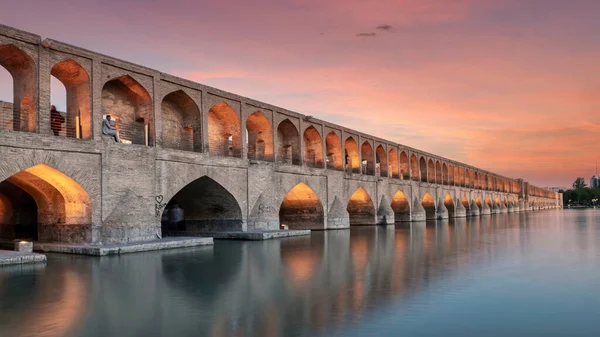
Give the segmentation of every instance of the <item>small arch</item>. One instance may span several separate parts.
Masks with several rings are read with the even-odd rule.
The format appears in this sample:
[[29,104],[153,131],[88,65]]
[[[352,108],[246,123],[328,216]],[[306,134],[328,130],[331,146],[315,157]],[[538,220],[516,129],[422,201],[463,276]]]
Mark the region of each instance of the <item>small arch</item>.
[[278,144],[278,162],[286,164],[297,165],[301,165],[300,148],[300,140],[298,131],[296,127],[288,118],[279,123],[277,130]]
[[372,200],[367,191],[360,187],[352,194],[347,206],[347,210],[349,214],[350,221],[350,225],[372,225],[376,223],[376,212],[374,204]]
[[432,197],[429,193],[425,193],[425,195],[423,196],[421,204],[425,210],[426,214],[426,219],[429,220],[435,220],[436,218],[436,207],[435,202]]
[[448,216],[450,217],[454,217],[455,215],[455,208],[453,199],[450,194],[447,194],[444,200],[444,205],[448,211]]
[[454,169],[453,165],[449,164],[448,165],[448,183],[449,185],[453,185],[455,184],[455,180]]
[[412,180],[414,181],[418,181],[420,180],[419,175],[420,177],[419,162],[417,159],[416,155],[412,154],[410,160]]
[[186,185],[173,196],[168,202],[163,212],[163,218],[169,219],[176,219],[176,214],[172,211],[176,203],[183,211],[184,221],[177,223],[167,221],[162,223],[163,235],[170,236],[186,235],[188,233],[222,232],[229,231],[241,231],[243,222],[241,209],[235,197],[226,189],[216,181],[207,176],[203,176]]
[[461,178],[460,169],[458,166],[454,166],[454,185],[456,186],[460,186],[461,184]]
[[482,204],[481,199],[480,197],[476,197],[476,198],[475,202],[477,206],[480,211],[482,210]]
[[71,138],[92,139],[91,102],[91,93],[89,76],[86,70],[78,63],[72,59],[68,59],[54,65],[51,70],[51,75],[63,84],[66,92],[66,116],[65,120],[66,124],[64,130],[61,123],[57,123],[51,119],[51,127],[53,131],[61,130],[60,135]]
[[335,131],[332,131],[327,134],[326,139],[327,158],[326,160],[328,169],[332,169],[340,171],[344,170],[343,169],[343,160],[341,142],[340,138]]
[[7,44],[5,45],[0,45],[0,66],[7,70],[12,78],[12,91],[13,97],[12,102],[8,102],[4,103],[0,112],[0,129],[29,132],[36,132],[37,122],[37,74],[36,65],[32,58],[13,44]]
[[200,123],[200,110],[194,100],[182,90],[177,90],[166,95],[163,99],[161,104],[162,126],[162,134],[163,146],[166,148],[187,151],[202,152],[202,141]]
[[435,176],[435,180],[436,184],[441,184],[443,183],[443,179],[442,169],[439,161],[436,161],[435,167],[435,171],[436,175]]
[[470,204],[466,196],[463,196],[461,200],[462,205],[463,205],[467,212],[467,214],[470,214]]
[[410,221],[410,203],[403,191],[398,190],[392,198],[391,207],[394,211],[395,221],[396,222]]
[[465,187],[465,169],[462,167],[459,168],[460,186]]
[[382,145],[378,145],[376,149],[376,171],[378,167],[379,169],[379,175],[382,177],[387,177],[389,176],[388,163],[386,152]]
[[208,145],[210,154],[215,155],[233,157],[241,157],[241,146],[240,123],[237,113],[225,102],[219,102],[211,107],[208,113]]
[[464,174],[465,180],[464,185],[465,187],[469,187],[471,186],[470,171],[469,169],[465,169],[465,173]]
[[401,151],[400,156],[400,169],[401,179],[405,180],[409,180],[410,178],[410,171],[409,160],[407,155],[405,151]]
[[446,164],[447,163],[443,163],[442,168],[442,184],[447,185],[449,184],[448,169],[448,168]]
[[365,141],[361,147],[361,157],[362,161],[361,165],[363,174],[371,175],[375,175],[375,167],[373,149],[369,141]]
[[128,75],[125,75],[120,77],[107,81],[102,88],[102,107],[103,115],[111,115],[114,119],[122,140],[127,140],[132,142],[132,144],[145,145],[147,138],[149,147],[154,144],[153,123],[152,100],[150,95],[142,85]]
[[320,199],[309,186],[304,183],[299,183],[288,192],[281,203],[279,211],[279,218],[280,224],[288,225],[290,229],[324,229],[324,209]]
[[427,168],[428,172],[428,182],[431,183],[435,183],[436,181],[436,172],[433,160],[431,159],[429,159]]
[[247,156],[249,160],[273,161],[273,133],[271,124],[268,118],[260,111],[256,111],[248,116],[246,123],[248,155]]
[[321,136],[317,129],[313,126],[309,126],[304,132],[304,161],[306,166],[311,167],[319,168],[323,168],[323,148]]
[[390,176],[395,179],[399,179],[400,175],[398,163],[398,158],[396,150],[393,148],[391,149],[390,149],[388,153],[389,162],[388,169],[389,167]]
[[420,181],[423,182],[428,182],[427,167],[427,163],[424,157],[420,157],[419,163],[420,173]]
[[352,173],[360,173],[360,161],[359,157],[358,146],[354,138],[350,136],[344,141],[346,166],[347,170],[351,170]]

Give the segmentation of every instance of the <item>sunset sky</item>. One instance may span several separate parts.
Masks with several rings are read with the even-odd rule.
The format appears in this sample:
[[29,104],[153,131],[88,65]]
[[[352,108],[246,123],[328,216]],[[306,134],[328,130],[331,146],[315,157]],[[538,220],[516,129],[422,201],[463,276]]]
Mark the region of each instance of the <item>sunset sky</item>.
[[[192,80],[283,107],[516,178],[520,177],[539,186],[570,186],[577,176],[584,176],[587,182],[594,172],[600,146],[600,0],[330,0],[188,1],[170,0],[36,1],[20,0],[1,7],[0,23],[113,56]],[[0,80],[0,100],[10,96],[10,84]],[[7,79],[4,70],[0,68],[0,79]]]

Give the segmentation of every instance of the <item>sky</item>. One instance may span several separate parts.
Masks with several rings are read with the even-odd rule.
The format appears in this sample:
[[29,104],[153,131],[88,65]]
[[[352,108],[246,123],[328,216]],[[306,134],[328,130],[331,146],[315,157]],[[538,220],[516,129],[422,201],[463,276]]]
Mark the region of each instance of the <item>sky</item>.
[[[157,0],[47,1],[11,1],[0,10],[0,23],[140,64],[168,73],[329,121],[370,134],[515,178],[522,178],[538,186],[570,186],[577,176],[588,178],[595,173],[600,143],[600,1],[590,0],[239,0],[161,1]],[[12,96],[10,83],[0,67],[0,99]]]

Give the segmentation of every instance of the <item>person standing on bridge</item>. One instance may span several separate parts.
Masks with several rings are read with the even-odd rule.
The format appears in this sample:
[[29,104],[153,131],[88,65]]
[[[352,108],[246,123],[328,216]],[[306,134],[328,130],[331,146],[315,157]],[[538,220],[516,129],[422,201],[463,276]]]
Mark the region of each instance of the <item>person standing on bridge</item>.
[[118,129],[117,131],[116,127],[111,124],[111,116],[107,115],[105,120],[103,120],[102,127],[102,133],[106,135],[113,136],[116,142],[120,143],[120,139]]
[[62,126],[65,122],[65,118],[58,112],[55,106],[56,105],[52,105],[50,114],[51,120],[51,129],[53,132],[55,136],[59,136],[59,132],[62,130]]

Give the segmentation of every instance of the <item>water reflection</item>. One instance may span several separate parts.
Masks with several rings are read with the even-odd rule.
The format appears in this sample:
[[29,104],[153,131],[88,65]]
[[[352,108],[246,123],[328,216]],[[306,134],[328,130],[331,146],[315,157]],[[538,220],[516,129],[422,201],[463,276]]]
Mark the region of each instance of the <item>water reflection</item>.
[[[423,300],[432,289],[441,292],[435,307],[423,306],[424,313],[433,310],[440,304],[457,302],[454,293],[477,282],[481,269],[496,266],[508,275],[523,277],[520,262],[539,253],[543,265],[543,254],[553,255],[557,247],[568,247],[586,258],[585,262],[598,266],[597,246],[600,241],[599,213],[566,213],[549,211],[532,214],[514,213],[409,224],[395,227],[360,227],[355,229],[314,233],[310,236],[261,242],[238,242],[218,241],[214,247],[138,254],[118,257],[92,258],[57,255],[50,256],[48,265],[0,269],[0,336],[272,336],[361,335],[347,327],[361,327],[376,319],[373,315],[392,308],[403,308]],[[394,314],[386,318],[392,322],[417,316]],[[503,281],[498,277],[493,277],[490,283]],[[377,335],[390,331],[370,331]]]

